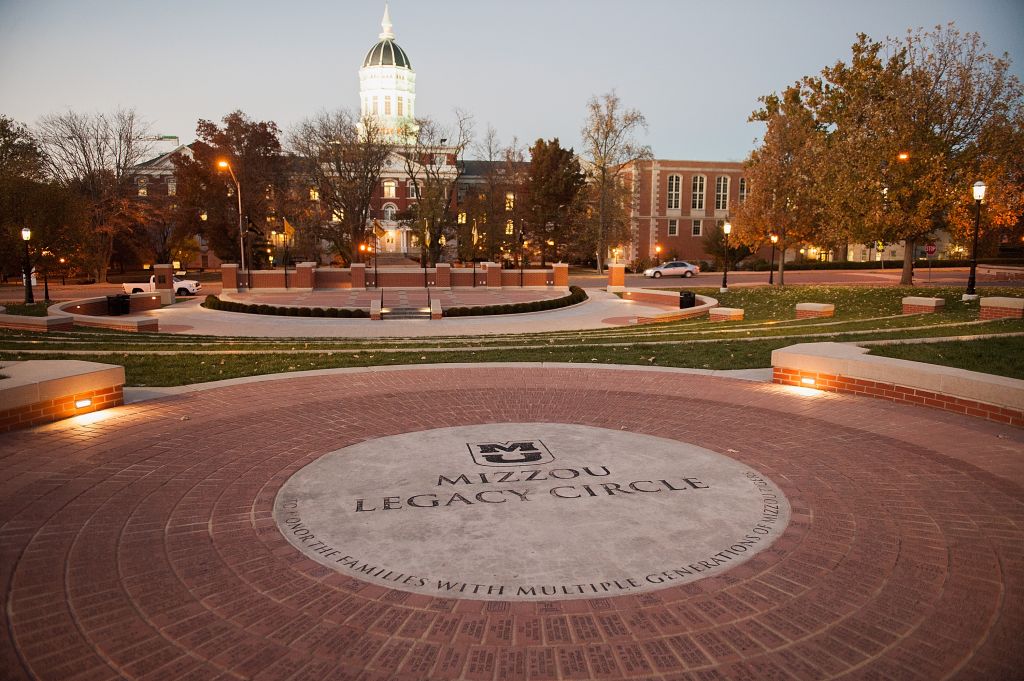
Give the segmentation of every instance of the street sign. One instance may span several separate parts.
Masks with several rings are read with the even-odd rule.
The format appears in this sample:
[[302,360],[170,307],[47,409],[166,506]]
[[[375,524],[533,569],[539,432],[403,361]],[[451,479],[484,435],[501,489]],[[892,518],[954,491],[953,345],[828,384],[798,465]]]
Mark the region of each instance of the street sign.
[[925,247],[925,251],[928,256],[933,256],[936,252],[936,246],[933,244],[927,244]]

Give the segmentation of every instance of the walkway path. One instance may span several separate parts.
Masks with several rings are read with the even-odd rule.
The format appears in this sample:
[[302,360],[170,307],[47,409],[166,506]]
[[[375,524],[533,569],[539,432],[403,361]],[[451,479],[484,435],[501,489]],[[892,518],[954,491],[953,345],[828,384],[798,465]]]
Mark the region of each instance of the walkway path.
[[[376,681],[558,679],[1017,679],[1024,659],[1018,636],[1024,627],[1024,432],[935,410],[750,382],[650,369],[473,366],[340,371],[271,381],[256,379],[136,404],[2,437],[0,449],[0,578],[5,599],[0,629],[0,667],[9,679],[363,679]],[[632,594],[479,600],[446,590],[431,596],[400,589],[392,572],[329,568],[289,542],[274,519],[278,491],[297,471],[333,451],[388,436],[446,427],[507,424],[572,424],[676,441],[750,467],[781,490],[790,510],[788,524],[771,546],[738,565],[727,563],[710,576]],[[573,525],[556,515],[534,528],[533,559],[555,562]],[[458,569],[461,540],[501,562],[505,543],[499,522],[479,536],[437,535]],[[687,516],[653,516],[644,536],[686,540]],[[472,467],[464,448],[449,472]],[[594,545],[594,559],[608,560],[605,546]],[[634,504],[635,497],[614,497],[614,503]],[[379,537],[393,546],[398,534]]]

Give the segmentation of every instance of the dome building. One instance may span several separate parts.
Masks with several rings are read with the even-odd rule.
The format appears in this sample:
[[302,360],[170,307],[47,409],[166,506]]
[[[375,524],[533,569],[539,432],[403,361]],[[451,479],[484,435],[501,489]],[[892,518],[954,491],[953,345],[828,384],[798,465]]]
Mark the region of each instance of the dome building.
[[379,35],[379,40],[367,53],[359,70],[361,119],[372,116],[377,118],[385,132],[397,142],[402,143],[401,130],[415,119],[415,74],[408,56],[396,42],[388,6],[386,5],[381,25],[382,31]]

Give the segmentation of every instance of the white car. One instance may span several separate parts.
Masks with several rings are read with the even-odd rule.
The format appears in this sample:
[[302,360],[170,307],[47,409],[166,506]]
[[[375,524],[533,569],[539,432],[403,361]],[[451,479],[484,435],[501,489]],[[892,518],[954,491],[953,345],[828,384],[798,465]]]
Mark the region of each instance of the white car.
[[656,267],[647,269],[643,273],[644,277],[657,278],[672,276],[691,277],[700,272],[699,266],[683,261],[670,261]]
[[[196,295],[201,288],[201,284],[195,280],[181,279],[174,275],[172,288],[177,296],[185,296]],[[127,283],[123,284],[123,289],[127,294],[142,293],[151,293],[156,291],[156,276],[153,274],[148,282],[136,283]]]

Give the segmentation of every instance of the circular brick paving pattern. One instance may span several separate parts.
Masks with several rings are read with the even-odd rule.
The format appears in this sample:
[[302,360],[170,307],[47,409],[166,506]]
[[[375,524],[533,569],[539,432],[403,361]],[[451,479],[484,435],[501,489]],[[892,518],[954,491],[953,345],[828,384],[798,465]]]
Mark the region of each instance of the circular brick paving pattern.
[[[1024,432],[989,423],[912,406],[671,372],[513,367],[437,368],[336,373],[239,384],[120,408],[91,423],[64,422],[0,439],[0,562],[6,599],[0,659],[5,678],[82,679],[524,679],[859,679],[1020,678],[1024,621]],[[271,516],[277,491],[293,474],[325,454],[378,437],[451,426],[536,422],[577,424],[679,440],[733,458],[776,483],[791,504],[790,524],[771,547],[722,574],[645,593],[591,599],[512,601],[447,598],[391,589],[338,573],[302,555],[283,536]]]

